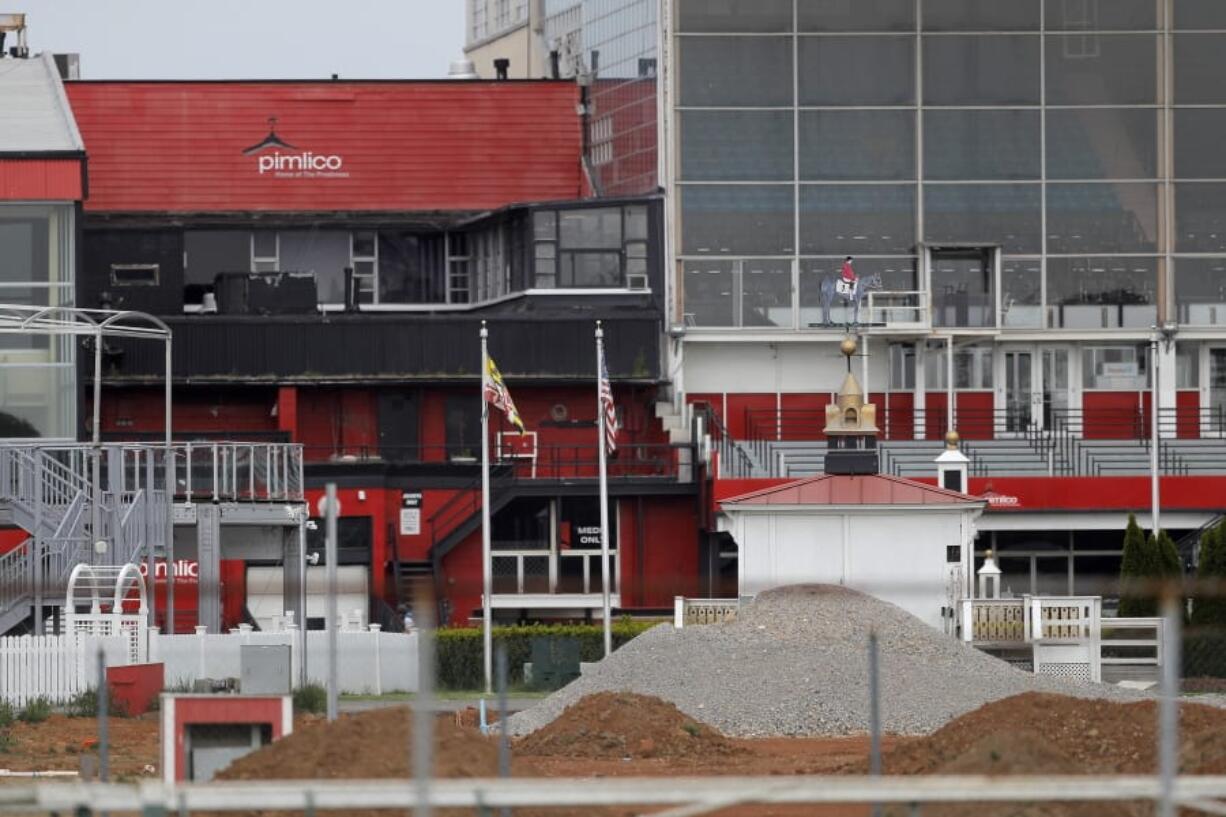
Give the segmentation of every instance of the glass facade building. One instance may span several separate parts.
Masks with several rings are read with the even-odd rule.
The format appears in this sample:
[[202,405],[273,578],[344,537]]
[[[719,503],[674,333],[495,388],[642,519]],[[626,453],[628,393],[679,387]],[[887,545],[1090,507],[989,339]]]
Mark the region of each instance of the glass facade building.
[[680,270],[681,319],[690,327],[807,329],[815,324],[822,285],[847,255],[856,256],[859,274],[880,274],[882,287],[944,329],[1144,330],[1165,320],[1188,326],[1226,326],[1226,162],[1218,148],[1226,134],[1226,12],[1217,0],[731,0],[676,0],[672,16],[675,248]]
[[[0,335],[0,439],[36,437],[76,439],[75,360],[74,338],[19,334]],[[5,204],[0,204],[0,303],[24,306],[72,306],[74,302],[74,207],[69,204]]]
[[557,51],[561,77],[585,76],[591,82],[586,86],[585,151],[589,179],[598,196],[622,196],[652,193],[659,187],[657,155],[657,79],[659,23],[659,0],[545,0],[545,37],[550,51]]

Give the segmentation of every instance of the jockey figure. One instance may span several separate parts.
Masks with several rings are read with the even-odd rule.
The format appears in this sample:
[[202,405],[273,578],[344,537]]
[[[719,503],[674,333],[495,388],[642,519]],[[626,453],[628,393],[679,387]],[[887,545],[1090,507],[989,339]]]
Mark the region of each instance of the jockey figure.
[[853,267],[853,258],[848,255],[843,263],[841,271],[841,277],[843,281],[850,285],[854,285],[856,281],[857,277]]
[[854,292],[856,287],[857,277],[853,267],[853,258],[848,255],[843,263],[839,280],[837,281],[836,290],[846,298],[850,298]]

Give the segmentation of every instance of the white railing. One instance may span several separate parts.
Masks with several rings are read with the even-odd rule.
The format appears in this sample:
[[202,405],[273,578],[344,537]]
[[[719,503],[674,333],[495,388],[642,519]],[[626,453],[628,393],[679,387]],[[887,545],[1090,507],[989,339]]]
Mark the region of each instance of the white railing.
[[1105,678],[1113,682],[1123,680],[1146,681],[1156,682],[1160,680],[1160,671],[1163,648],[1164,620],[1160,617],[1103,618],[1100,645],[1100,660]]
[[127,664],[126,642],[121,639],[89,638],[69,633],[60,635],[0,637],[0,701],[18,708],[35,699],[45,699],[53,704],[64,704],[76,695],[97,685],[97,654],[100,649],[105,652],[107,666]]
[[1101,681],[1100,641],[1101,629],[1101,596],[1026,596],[1019,599],[963,599],[961,606],[962,639],[984,649],[1004,649],[1029,648],[1032,653],[1032,668],[1036,674],[1047,674],[1096,681]]
[[[495,549],[492,553],[492,567],[495,584],[495,595],[528,594],[590,594],[602,592],[600,559],[601,551],[594,549],[572,549],[558,552],[555,559],[549,550],[535,549]],[[617,550],[611,548],[609,557],[614,566],[614,579],[609,592],[617,593]],[[509,592],[502,583],[514,576],[515,589]],[[580,582],[578,587],[563,586],[569,577]]]
[[294,502],[304,500],[302,446],[298,444],[274,443],[220,443],[189,443],[176,446],[175,473],[176,493],[182,494],[188,502],[198,499],[225,501],[279,501]]
[[740,604],[739,599],[691,599],[678,596],[674,600],[674,626],[679,629],[690,626],[726,623],[736,618]]
[[928,293],[922,290],[902,291],[868,290],[867,295],[867,316],[862,316],[861,321],[873,324],[884,324],[886,328],[917,328],[929,326],[930,318],[928,303]]

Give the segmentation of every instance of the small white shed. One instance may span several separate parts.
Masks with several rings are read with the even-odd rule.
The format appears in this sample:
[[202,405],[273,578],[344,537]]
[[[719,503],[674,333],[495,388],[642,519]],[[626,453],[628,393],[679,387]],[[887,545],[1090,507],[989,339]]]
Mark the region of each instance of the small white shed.
[[774,587],[802,583],[841,584],[894,603],[936,628],[952,632],[959,600],[971,586],[976,519],[987,505],[985,500],[911,480],[885,475],[824,475],[722,500],[721,529],[731,534],[739,546],[739,594],[752,595]]

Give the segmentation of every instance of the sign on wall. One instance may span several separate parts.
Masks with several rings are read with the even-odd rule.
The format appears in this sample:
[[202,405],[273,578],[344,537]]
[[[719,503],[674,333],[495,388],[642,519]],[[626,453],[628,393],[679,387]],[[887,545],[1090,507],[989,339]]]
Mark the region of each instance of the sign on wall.
[[402,492],[402,504],[399,519],[399,529],[400,535],[409,536],[421,535],[421,506],[422,494],[418,492],[407,492]]

